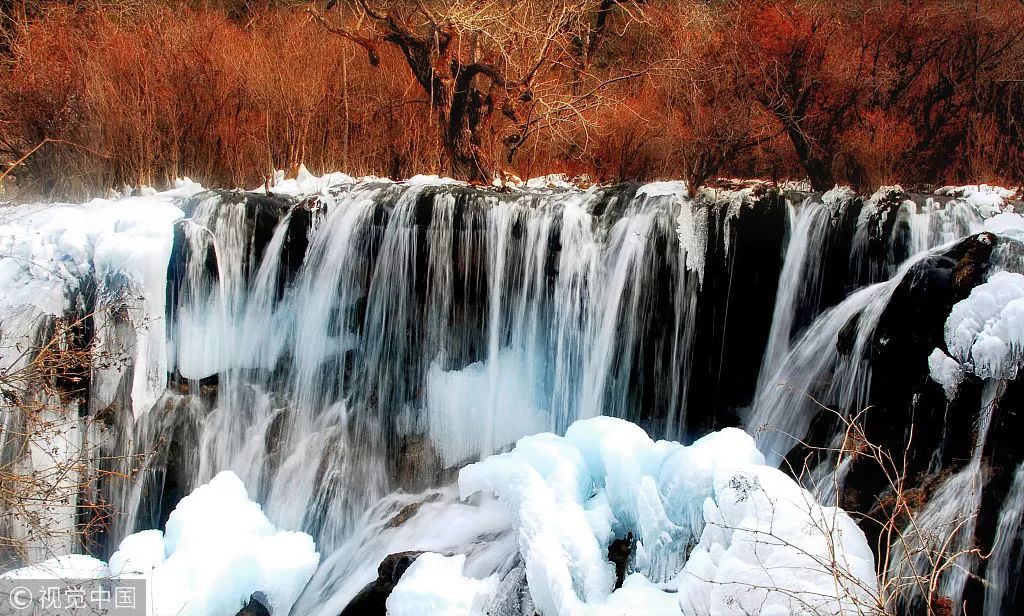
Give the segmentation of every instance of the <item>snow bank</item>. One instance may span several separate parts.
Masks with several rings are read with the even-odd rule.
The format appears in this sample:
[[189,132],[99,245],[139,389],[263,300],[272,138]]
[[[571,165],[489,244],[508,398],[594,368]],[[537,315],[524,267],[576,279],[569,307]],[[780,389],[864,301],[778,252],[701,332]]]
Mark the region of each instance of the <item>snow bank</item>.
[[0,575],[0,579],[43,579],[54,578],[62,580],[104,579],[110,576],[107,564],[90,556],[78,554],[72,554],[49,559],[39,564],[10,571]]
[[639,187],[636,194],[638,198],[642,196],[653,197],[674,196],[680,199],[687,194],[687,186],[685,182],[681,181],[659,181],[645,184]]
[[1019,236],[1024,234],[1024,217],[1019,214],[1011,212],[1003,212],[988,219],[984,222],[983,229],[995,233],[1004,235]]
[[[269,187],[271,192],[277,194],[296,196],[303,196],[321,194],[325,194],[332,188],[357,182],[358,180],[347,174],[339,172],[329,173],[319,176],[312,174],[304,165],[300,165],[295,178],[287,178],[285,170],[279,170],[275,172],[273,184]],[[261,192],[265,190],[265,186],[261,185],[252,189],[252,192]]]
[[317,567],[320,557],[310,536],[304,533],[278,530],[267,519],[259,505],[249,500],[245,487],[234,473],[226,470],[181,500],[169,517],[165,534],[158,530],[147,530],[126,537],[107,564],[90,557],[80,555],[66,556],[5,574],[3,578],[59,577],[65,579],[148,579],[148,613],[154,616],[234,616],[256,591],[268,598],[271,613],[277,616],[287,614]]
[[485,608],[492,599],[500,580],[494,575],[482,580],[466,577],[463,573],[466,555],[445,556],[433,553],[424,553],[407,569],[387,600],[386,605],[389,616],[413,616],[439,614],[446,616],[474,616],[485,613]]
[[444,177],[433,174],[417,174],[404,181],[405,184],[410,186],[433,185],[451,185],[466,186],[469,185],[465,182],[448,177]]
[[570,190],[579,188],[584,185],[588,185],[592,182],[588,176],[580,176],[576,178],[571,178],[563,173],[558,173],[530,178],[523,184],[527,188],[533,189],[540,188],[549,188]]
[[967,202],[976,208],[986,216],[991,216],[1000,212],[1004,206],[1006,200],[1017,198],[1019,190],[980,184],[982,185],[949,186],[940,188],[934,192],[938,195],[958,198]]
[[945,325],[945,340],[951,356],[966,371],[982,378],[997,379],[1014,379],[1024,360],[1024,275],[1008,272],[997,272],[990,277],[988,281],[974,288],[968,297],[954,305]]
[[[751,437],[738,429],[728,429],[706,436],[689,447],[672,442],[651,440],[641,428],[618,418],[599,417],[574,423],[563,437],[545,433],[521,439],[513,450],[466,467],[460,472],[459,485],[463,498],[481,491],[493,493],[512,511],[532,599],[542,614],[728,614],[799,612],[808,604],[839,612],[854,611],[856,601],[869,602],[876,589],[872,556],[862,532],[843,511],[818,506],[812,497],[781,472],[766,466]],[[624,587],[614,591],[615,570],[606,555],[611,541],[631,535],[638,543]],[[756,606],[772,606],[769,612],[759,611]],[[766,588],[750,586],[767,580]],[[683,563],[691,547],[694,555]]]

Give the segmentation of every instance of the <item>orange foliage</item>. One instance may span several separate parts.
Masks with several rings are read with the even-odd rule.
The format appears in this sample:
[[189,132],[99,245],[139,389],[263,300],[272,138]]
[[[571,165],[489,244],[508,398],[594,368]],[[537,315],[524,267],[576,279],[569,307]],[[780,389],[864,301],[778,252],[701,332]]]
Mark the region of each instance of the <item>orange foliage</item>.
[[[476,134],[478,150],[520,176],[563,171],[609,181],[683,177],[695,186],[721,175],[811,178],[820,188],[838,181],[862,185],[997,181],[1017,184],[1024,179],[1024,91],[1018,58],[1024,57],[1023,4],[1009,0],[926,0],[825,2],[821,0],[649,0],[619,3],[600,38],[559,43],[548,72],[536,78],[534,93],[494,93],[494,121]],[[211,185],[257,186],[272,169],[330,171],[403,177],[449,169],[436,110],[398,45],[376,43],[373,63],[359,37],[372,35],[367,20],[353,20],[356,37],[333,34],[296,3],[202,2],[194,9],[148,0],[135,0],[132,13],[116,12],[103,2],[76,7],[57,1],[16,22],[0,53],[0,165],[14,161],[46,139],[63,141],[48,142],[11,173],[25,192],[75,198],[125,185],[161,184],[184,174]],[[575,100],[589,77],[643,73],[611,84],[597,99],[525,131],[510,162],[502,158],[512,113],[502,101],[527,108],[540,87],[547,101]],[[485,62],[526,65],[538,52],[533,36],[516,21],[521,36],[508,34],[507,49],[488,49]]]

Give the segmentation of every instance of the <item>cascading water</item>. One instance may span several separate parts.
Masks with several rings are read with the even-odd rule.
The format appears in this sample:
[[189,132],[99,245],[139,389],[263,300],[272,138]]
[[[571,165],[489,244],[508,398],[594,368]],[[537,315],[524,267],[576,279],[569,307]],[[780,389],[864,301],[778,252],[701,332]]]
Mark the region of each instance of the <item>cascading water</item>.
[[931,600],[926,595],[927,584],[921,583],[921,577],[931,575],[937,566],[942,568],[935,589],[939,596],[949,600],[951,606],[960,606],[966,582],[977,566],[979,558],[972,550],[986,474],[982,464],[982,456],[1001,389],[1006,385],[997,381],[986,383],[977,420],[977,430],[970,460],[964,468],[944,481],[935,491],[930,500],[899,533],[903,540],[893,545],[888,568],[890,581],[907,589],[892,601],[902,610],[907,611],[917,604]]
[[[575,420],[602,415],[627,418],[657,437],[688,440],[738,414],[770,462],[780,464],[800,439],[827,447],[842,435],[821,405],[842,416],[855,412],[878,398],[878,361],[891,331],[891,308],[920,269],[958,248],[952,242],[979,231],[991,212],[957,196],[919,200],[888,190],[864,201],[847,191],[786,197],[758,189],[688,198],[680,182],[581,190],[535,189],[502,192],[439,183],[342,182],[282,196],[185,188],[165,198],[170,209],[150,235],[164,238],[137,269],[120,265],[109,251],[90,256],[97,346],[130,356],[126,366],[95,366],[86,407],[107,425],[84,436],[104,448],[94,465],[135,479],[99,488],[119,515],[105,540],[108,552],[133,531],[162,527],[180,498],[227,469],[238,475],[275,526],[309,532],[324,557],[296,610],[334,615],[371,579],[379,561],[393,551],[420,549],[468,554],[467,574],[483,577],[521,567],[508,513],[480,495],[470,506],[447,488],[459,466],[509,448],[522,436],[548,431],[562,435]],[[968,459],[916,518],[949,522],[962,484],[976,486],[973,510],[981,506],[987,420]],[[1016,480],[1006,498],[994,545],[1000,571],[1012,567],[1020,506]],[[817,459],[808,483],[824,503],[839,501],[847,466],[834,482],[832,459]],[[660,580],[671,580],[686,559],[651,549],[654,561],[636,566]],[[942,579],[942,592],[958,600],[970,582],[951,573]],[[0,322],[6,330],[35,331],[16,320],[12,303]],[[952,466],[941,444],[932,455],[931,473]],[[469,506],[474,512],[466,528],[435,535],[435,528],[463,521]],[[960,269],[953,276],[978,282],[985,272]],[[986,609],[1012,599],[992,589]],[[769,307],[762,322],[750,317],[753,305]],[[55,303],[40,314],[63,314],[69,307]]]
[[993,549],[987,567],[988,574],[987,579],[988,584],[985,597],[985,616],[1001,616],[1003,605],[1008,598],[1012,598],[1012,582],[1020,573],[1022,564],[1021,559],[1022,553],[1020,548],[1022,523],[1024,519],[1024,463],[1016,468],[1011,486],[999,515]]
[[[920,208],[896,191],[879,191],[858,214],[859,224],[853,229],[852,254],[837,272],[830,264],[836,246],[843,246],[842,234],[848,232],[836,225],[857,203],[852,193],[836,189],[818,200],[811,197],[789,211],[791,229],[768,343],[762,363],[754,403],[744,421],[750,429],[759,431],[763,452],[779,462],[792,447],[806,436],[810,423],[822,404],[844,413],[855,412],[865,407],[870,380],[869,351],[876,324],[900,280],[924,253],[981,230],[982,214],[968,202],[954,201],[942,207],[930,198]],[[826,283],[848,289],[861,279],[876,283],[851,294],[837,306],[821,314],[831,299],[821,286]],[[872,243],[881,244],[880,261],[868,258]],[[889,222],[889,233],[879,230]],[[805,331],[799,324],[813,322]]]
[[[679,212],[696,206],[680,198],[678,184],[660,192],[603,191],[507,195],[438,190],[429,186],[365,185],[299,203],[277,204],[276,220],[253,222],[252,203],[229,193],[197,196],[190,215],[180,225],[182,270],[171,278],[170,367],[178,383],[155,408],[188,408],[170,419],[158,411],[139,420],[133,450],[141,455],[166,443],[196,460],[169,460],[162,489],[134,490],[122,503],[127,511],[119,535],[161,523],[169,504],[152,501],[171,484],[180,495],[226,469],[234,470],[259,497],[272,520],[280,526],[310,530],[323,550],[334,550],[355,530],[359,517],[391,489],[436,480],[433,474],[511,445],[518,437],[547,430],[562,431],[575,419],[602,414],[642,419],[635,403],[641,387],[664,389],[665,402],[679,408],[697,272],[676,270],[698,246],[681,245],[678,224],[698,225],[684,237],[703,237],[706,218]],[[311,220],[302,264],[286,263],[295,243],[295,219]],[[650,358],[661,383],[641,383],[637,362]],[[393,464],[393,455],[416,460],[415,470]],[[651,327],[666,327],[652,343]],[[685,419],[677,411],[672,421],[681,427]]]

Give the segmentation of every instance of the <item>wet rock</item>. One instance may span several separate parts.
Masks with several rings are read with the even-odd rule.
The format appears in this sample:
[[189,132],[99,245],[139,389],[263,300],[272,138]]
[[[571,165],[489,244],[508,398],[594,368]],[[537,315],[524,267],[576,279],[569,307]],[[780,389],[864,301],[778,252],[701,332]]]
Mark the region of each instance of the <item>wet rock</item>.
[[630,531],[625,538],[617,538],[612,541],[608,548],[608,558],[615,566],[616,577],[614,589],[620,589],[627,574],[628,566],[633,556],[636,542],[632,533]]
[[395,470],[397,483],[404,489],[410,492],[419,492],[442,483],[448,479],[454,479],[453,474],[445,470],[440,456],[435,449],[428,436],[422,435],[407,435],[401,439],[401,446]]
[[861,316],[860,312],[852,316],[840,331],[837,338],[836,348],[839,353],[844,356],[848,355],[853,351],[856,341]]
[[967,297],[972,289],[984,281],[989,270],[989,261],[998,238],[990,233],[981,233],[975,237],[973,242],[969,243],[966,250],[954,266],[952,274],[952,283],[953,297],[957,302]]
[[414,517],[424,503],[422,502],[414,502],[404,507],[392,518],[388,522],[384,528],[391,529],[396,528],[404,524],[410,519]]
[[267,607],[268,602],[263,593],[257,592],[251,595],[249,600],[235,616],[271,616],[272,612]]
[[419,551],[407,551],[388,555],[381,563],[378,568],[378,578],[362,589],[350,602],[340,614],[340,616],[386,616],[387,611],[386,604],[387,599],[405,572],[423,552]]
[[872,258],[877,261],[884,261],[889,253],[890,245],[894,238],[894,228],[899,218],[898,212],[904,201],[908,199],[910,195],[898,189],[889,189],[877,202],[875,211],[871,213],[867,222],[869,234],[869,252]]

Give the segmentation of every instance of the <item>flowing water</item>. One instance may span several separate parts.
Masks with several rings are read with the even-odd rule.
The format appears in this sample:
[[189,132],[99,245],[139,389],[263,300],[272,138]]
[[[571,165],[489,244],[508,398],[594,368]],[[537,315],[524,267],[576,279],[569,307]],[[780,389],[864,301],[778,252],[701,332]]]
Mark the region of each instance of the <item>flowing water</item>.
[[[181,203],[186,215],[177,225],[166,278],[133,291],[149,309],[167,313],[162,337],[132,303],[122,317],[97,314],[96,335],[110,348],[145,342],[147,365],[134,367],[133,385],[126,388],[122,369],[96,369],[89,405],[94,411],[126,398],[132,415],[114,424],[118,449],[148,461],[136,481],[108,495],[119,511],[107,546],[134,531],[161,526],[178,498],[224,469],[234,470],[276,525],[311,533],[325,559],[303,599],[306,609],[335,613],[367,582],[383,556],[402,549],[469,550],[471,573],[514,568],[515,549],[502,508],[484,502],[463,531],[453,528],[466,506],[443,486],[464,463],[508,448],[521,436],[546,431],[562,432],[576,419],[608,414],[640,423],[656,437],[692,440],[721,411],[695,395],[697,366],[724,361],[725,350],[698,340],[701,327],[722,338],[738,326],[727,302],[749,300],[753,291],[733,288],[734,267],[751,267],[761,277],[777,277],[770,328],[744,344],[743,354],[753,367],[747,404],[730,409],[758,439],[761,450],[777,465],[808,430],[822,404],[842,415],[866,404],[871,381],[870,345],[877,325],[904,273],[929,252],[980,229],[982,214],[967,201],[860,200],[843,193],[795,198],[779,210],[785,218],[784,254],[756,255],[753,265],[742,265],[740,245],[766,239],[742,235],[742,217],[763,204],[750,191],[692,201],[678,182],[604,189],[503,192],[421,184],[356,183],[300,199],[205,191]],[[981,411],[975,454],[919,517],[931,525],[968,515],[976,500],[954,497],[968,487],[980,494],[983,448],[990,412]],[[994,558],[1008,563],[1020,525],[1021,487],[1016,479],[1000,518]],[[944,590],[958,598],[965,577],[956,572],[943,578]],[[417,512],[406,525],[391,522],[410,506]],[[819,496],[830,501],[836,496],[819,475]],[[1001,601],[1003,580],[990,591],[989,606]],[[100,283],[114,296],[119,278],[103,278]],[[780,258],[781,272],[756,267]],[[162,394],[147,387],[168,375]],[[447,525],[453,530],[434,536],[433,529]]]

